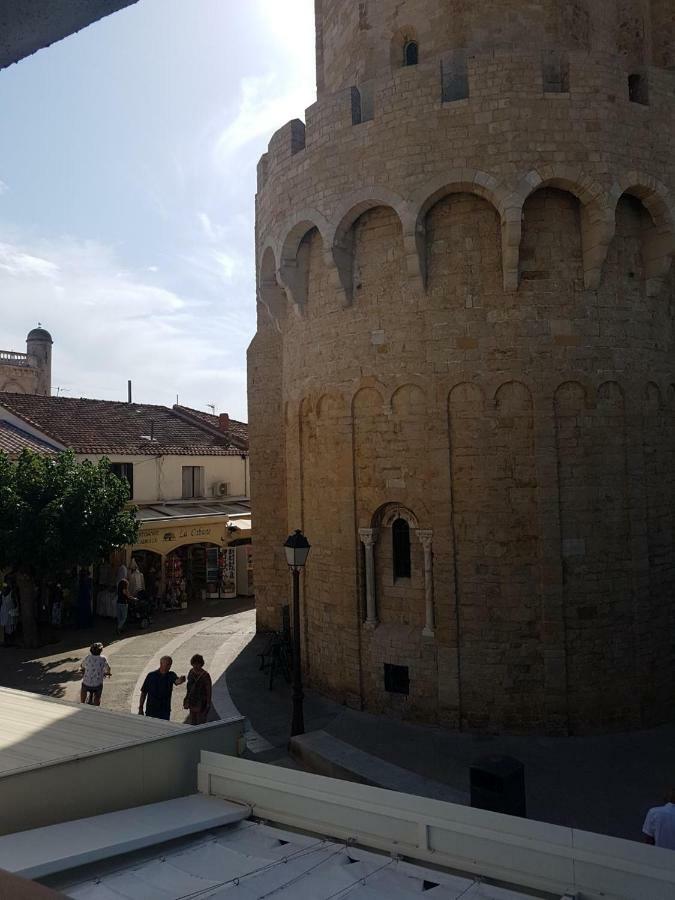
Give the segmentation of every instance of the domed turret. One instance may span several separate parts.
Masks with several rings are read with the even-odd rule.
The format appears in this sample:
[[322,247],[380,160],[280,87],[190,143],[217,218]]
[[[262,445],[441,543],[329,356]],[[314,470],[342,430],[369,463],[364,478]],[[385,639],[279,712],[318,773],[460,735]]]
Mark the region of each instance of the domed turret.
[[27,336],[27,343],[32,341],[39,342],[46,342],[53,345],[53,339],[48,331],[41,327],[31,329]]

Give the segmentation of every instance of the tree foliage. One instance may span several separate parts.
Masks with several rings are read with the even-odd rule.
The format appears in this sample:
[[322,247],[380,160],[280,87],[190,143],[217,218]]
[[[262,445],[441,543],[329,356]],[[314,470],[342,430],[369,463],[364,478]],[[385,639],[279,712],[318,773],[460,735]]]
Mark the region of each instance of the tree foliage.
[[0,453],[0,565],[23,569],[37,579],[79,565],[89,565],[107,557],[113,549],[135,542],[138,530],[133,509],[128,508],[129,490],[126,481],[113,474],[107,458],[95,463],[87,461],[78,464],[72,451],[63,452],[54,458],[25,450],[15,463]]
[[77,462],[71,450],[53,457],[24,450],[15,462],[0,452],[0,567],[13,569],[37,585],[77,565],[87,566],[107,558],[113,549],[136,542],[138,527],[133,508],[128,507],[129,491],[127,482],[111,472],[109,460]]

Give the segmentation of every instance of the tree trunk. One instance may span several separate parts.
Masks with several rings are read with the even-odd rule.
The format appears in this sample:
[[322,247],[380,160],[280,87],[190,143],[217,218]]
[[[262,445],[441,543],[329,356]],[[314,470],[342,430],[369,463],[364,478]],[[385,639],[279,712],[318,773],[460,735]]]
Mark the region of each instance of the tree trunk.
[[15,574],[20,594],[20,606],[23,640],[24,646],[28,648],[34,648],[39,646],[39,634],[36,613],[36,587],[33,578],[27,573],[20,571]]

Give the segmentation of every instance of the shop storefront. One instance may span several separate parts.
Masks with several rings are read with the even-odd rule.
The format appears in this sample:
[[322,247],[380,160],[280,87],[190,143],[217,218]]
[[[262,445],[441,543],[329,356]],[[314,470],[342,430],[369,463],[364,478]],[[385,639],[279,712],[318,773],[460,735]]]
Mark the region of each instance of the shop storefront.
[[236,549],[208,543],[195,543],[181,546],[170,552],[165,558],[165,577],[167,606],[182,606],[188,602],[203,599],[232,599],[237,596],[236,573]]
[[124,549],[97,571],[97,612],[101,615],[115,615],[116,581],[120,565],[126,565],[131,594],[137,596],[142,592],[155,608],[185,608],[195,602],[207,600],[226,602],[240,596],[253,596],[253,574],[251,544],[251,521],[249,509],[241,504],[219,504],[218,511],[209,516],[188,516],[181,505],[139,509],[141,524],[137,543],[132,547]]

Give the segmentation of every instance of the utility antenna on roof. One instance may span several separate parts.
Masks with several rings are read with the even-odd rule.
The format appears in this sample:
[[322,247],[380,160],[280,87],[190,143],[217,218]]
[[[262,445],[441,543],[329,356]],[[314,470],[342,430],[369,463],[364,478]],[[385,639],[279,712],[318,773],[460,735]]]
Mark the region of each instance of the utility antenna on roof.
[[217,414],[216,413],[216,405],[214,404],[206,404],[207,407],[211,410],[213,415]]
[[56,396],[58,397],[63,392],[69,392],[69,389],[66,388],[61,386],[57,386],[56,391]]

